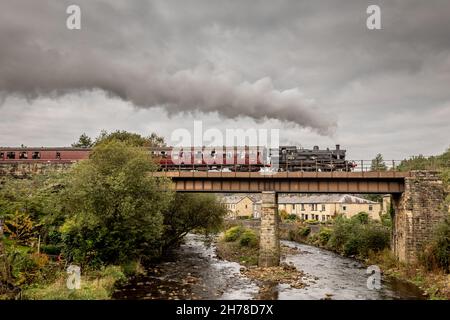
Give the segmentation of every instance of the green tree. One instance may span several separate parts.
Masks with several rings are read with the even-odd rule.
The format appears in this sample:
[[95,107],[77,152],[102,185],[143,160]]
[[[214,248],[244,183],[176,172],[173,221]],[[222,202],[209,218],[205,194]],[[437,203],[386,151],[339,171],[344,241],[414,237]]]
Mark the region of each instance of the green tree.
[[387,167],[384,161],[383,157],[380,153],[376,155],[376,157],[372,160],[371,165],[371,171],[386,171],[387,169]]
[[84,133],[79,137],[79,139],[75,144],[74,142],[71,146],[75,148],[91,148],[93,145],[92,139]]
[[169,190],[169,179],[152,177],[149,173],[157,169],[144,149],[113,139],[95,146],[90,158],[75,165],[69,173],[67,184],[61,199],[68,216],[61,229],[66,257],[81,263],[120,263],[144,257],[154,257],[160,253],[163,230],[163,213],[167,208],[173,195]]
[[156,133],[152,133],[150,136],[146,137],[141,136],[140,134],[128,132],[123,130],[119,130],[109,133],[106,131],[102,131],[95,141],[95,145],[103,143],[114,140],[125,142],[130,145],[138,147],[161,147],[166,145],[163,137],[158,136]]
[[171,204],[164,214],[164,249],[168,250],[179,244],[179,243],[186,234],[194,230],[202,231],[206,233],[218,231],[222,224],[223,218],[226,214],[226,210],[214,195],[206,194],[201,194],[177,193]]

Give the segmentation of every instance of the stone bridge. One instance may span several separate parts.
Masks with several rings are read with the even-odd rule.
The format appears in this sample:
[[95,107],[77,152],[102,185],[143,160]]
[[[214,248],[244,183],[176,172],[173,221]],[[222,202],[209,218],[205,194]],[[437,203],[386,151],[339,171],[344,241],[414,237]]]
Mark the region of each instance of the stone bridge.
[[[445,190],[437,172],[425,171],[416,171],[406,172],[389,171],[385,172],[288,172],[273,174],[221,172],[154,172],[154,176],[171,178],[173,182],[173,189],[178,192],[243,192],[247,193],[254,192],[262,193],[262,202],[259,265],[264,266],[270,266],[279,264],[280,252],[278,206],[278,193],[379,193],[392,195],[395,212],[393,219],[392,241],[391,248],[400,261],[408,262],[414,262],[421,251],[423,243],[429,239],[433,227],[445,217],[447,210],[443,205],[445,197]],[[66,170],[71,164],[44,164],[18,164],[12,165],[0,164],[0,175],[20,177],[56,170]]]

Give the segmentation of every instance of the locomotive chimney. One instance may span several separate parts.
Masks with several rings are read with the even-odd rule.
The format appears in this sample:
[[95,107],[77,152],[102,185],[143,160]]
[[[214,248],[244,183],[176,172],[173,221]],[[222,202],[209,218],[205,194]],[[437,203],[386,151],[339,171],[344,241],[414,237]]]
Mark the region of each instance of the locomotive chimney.
[[336,150],[340,150],[340,144],[336,144]]

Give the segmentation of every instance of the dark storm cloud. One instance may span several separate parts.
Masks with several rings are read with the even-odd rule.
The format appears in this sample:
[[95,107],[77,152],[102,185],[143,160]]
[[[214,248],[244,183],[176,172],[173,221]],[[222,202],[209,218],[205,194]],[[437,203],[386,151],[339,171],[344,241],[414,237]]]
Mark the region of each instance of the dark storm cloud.
[[[329,134],[335,128],[335,123],[317,109],[313,99],[309,99],[297,88],[282,91],[275,88],[270,77],[264,77],[251,82],[231,72],[202,64],[171,72],[165,71],[165,67],[175,67],[164,60],[164,51],[145,37],[157,37],[157,43],[164,48],[164,40],[170,42],[178,31],[171,32],[170,17],[162,18],[155,15],[158,10],[157,6],[116,2],[101,2],[105,7],[89,2],[81,2],[82,12],[82,30],[79,35],[74,31],[67,31],[63,22],[65,2],[44,1],[29,3],[29,1],[15,1],[3,10],[0,17],[1,25],[0,42],[3,48],[0,54],[0,88],[7,93],[18,93],[32,98],[42,94],[61,94],[67,91],[100,88],[142,107],[165,106],[170,113],[187,111],[216,112],[228,118],[247,116],[260,120],[271,118],[292,122],[304,127],[312,128],[322,134]],[[185,51],[188,56],[196,52]]]

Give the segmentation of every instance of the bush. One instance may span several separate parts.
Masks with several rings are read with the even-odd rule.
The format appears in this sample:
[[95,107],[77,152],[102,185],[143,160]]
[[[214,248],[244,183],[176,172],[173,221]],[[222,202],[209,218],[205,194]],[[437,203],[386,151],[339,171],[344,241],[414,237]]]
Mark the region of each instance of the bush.
[[289,214],[288,216],[287,214],[286,220],[289,220],[294,221],[298,219],[298,216],[295,214]]
[[327,244],[332,234],[332,230],[328,228],[322,228],[318,234],[318,238],[320,245],[324,246],[325,245]]
[[307,237],[311,232],[311,228],[308,226],[304,226],[306,227],[300,227],[298,231],[298,235],[302,237]]
[[286,220],[289,215],[286,210],[282,209],[284,210],[281,210],[279,211],[279,215],[282,220]]
[[235,226],[225,231],[224,238],[225,241],[228,242],[236,241],[240,236],[243,231],[243,228],[240,226]]
[[251,230],[247,229],[241,234],[239,242],[241,246],[254,247],[258,246],[258,238],[255,232]]
[[370,251],[380,251],[390,246],[390,229],[378,222],[370,219],[365,220],[365,215],[360,214],[349,219],[342,216],[337,217],[335,221],[333,230],[329,238],[328,247],[342,253],[347,256],[354,255],[358,255],[362,257],[367,257]]
[[305,220],[305,223],[313,225],[319,224],[319,221],[318,221],[314,219],[307,219],[309,220]]
[[442,270],[447,273],[450,272],[450,218],[448,218],[438,225],[434,231],[431,239],[425,246],[422,254],[419,258],[422,263],[426,268],[430,270],[438,268]]

